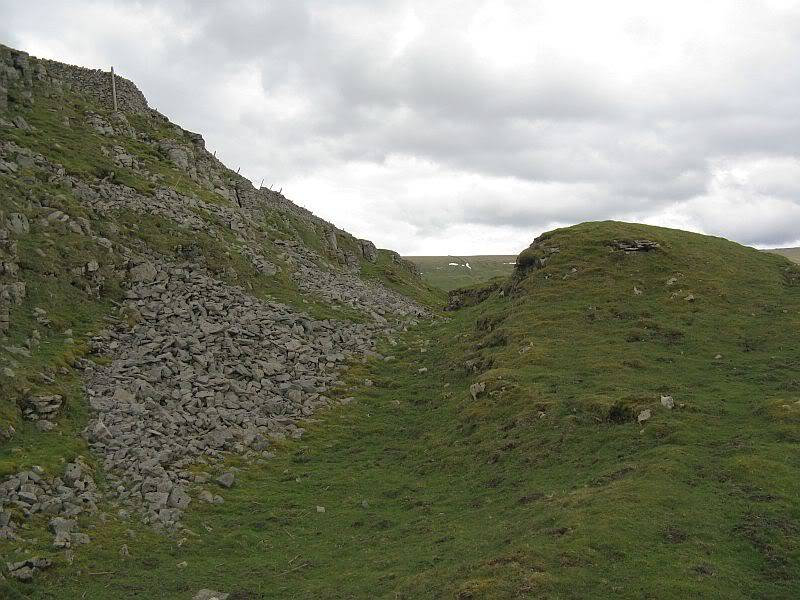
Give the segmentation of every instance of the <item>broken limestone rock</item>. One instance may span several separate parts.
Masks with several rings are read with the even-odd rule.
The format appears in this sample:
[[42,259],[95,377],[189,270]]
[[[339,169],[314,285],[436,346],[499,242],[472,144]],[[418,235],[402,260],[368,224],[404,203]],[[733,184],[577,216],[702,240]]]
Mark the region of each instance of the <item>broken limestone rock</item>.
[[56,424],[51,421],[45,419],[41,419],[36,422],[36,426],[39,431],[44,433],[51,431],[56,428]]
[[61,407],[63,402],[63,397],[60,395],[40,395],[28,397],[24,411],[25,417],[31,420],[49,419],[55,415]]
[[230,594],[215,591],[208,589],[202,589],[197,592],[193,598],[193,600],[227,600]]
[[175,486],[171,491],[168,500],[169,506],[182,510],[186,509],[191,501],[191,499],[186,492],[179,487]]
[[224,503],[224,499],[220,495],[215,495],[207,490],[203,490],[199,493],[198,498],[202,501],[211,504],[220,504]]
[[615,249],[627,252],[649,252],[660,248],[660,246],[657,242],[649,240],[642,239],[640,240],[614,240],[610,245]]
[[55,517],[49,521],[49,528],[55,537],[53,544],[55,548],[69,548],[71,545],[71,541],[72,529],[77,525],[76,521],[62,518],[63,517]]
[[12,232],[17,235],[22,235],[28,233],[30,230],[30,225],[27,216],[21,213],[10,213],[8,219],[8,226],[11,231]]
[[31,126],[27,122],[21,115],[16,115],[12,120],[12,122],[16,128],[20,129],[24,131],[32,131]]
[[473,400],[477,400],[478,396],[485,391],[485,382],[477,382],[479,383],[474,383],[470,386],[469,390]]
[[7,563],[7,567],[10,575],[14,578],[21,581],[30,581],[37,572],[49,568],[52,564],[52,560],[42,557],[37,557],[14,563]]
[[368,240],[361,239],[359,242],[363,258],[369,262],[375,263],[377,259],[377,249],[374,243]]
[[225,488],[230,488],[234,485],[235,481],[235,475],[231,472],[225,472],[215,479],[216,483]]
[[157,276],[157,271],[153,264],[149,262],[143,262],[131,268],[129,273],[131,280],[135,283],[149,283],[155,280]]

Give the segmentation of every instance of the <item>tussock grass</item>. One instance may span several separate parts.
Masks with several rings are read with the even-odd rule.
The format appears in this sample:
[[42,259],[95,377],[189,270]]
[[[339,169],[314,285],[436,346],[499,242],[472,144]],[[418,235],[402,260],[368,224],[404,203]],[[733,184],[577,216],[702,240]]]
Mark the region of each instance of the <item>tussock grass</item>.
[[[114,517],[95,531],[93,544],[76,552],[75,565],[57,567],[33,586],[13,588],[31,597],[88,593],[95,599],[126,595],[187,599],[201,586],[233,591],[238,598],[576,598],[797,597],[798,591],[800,485],[796,476],[800,352],[795,344],[800,303],[797,268],[783,259],[721,240],[678,231],[615,223],[595,223],[553,232],[546,244],[560,248],[545,265],[512,279],[479,305],[451,313],[449,320],[425,324],[399,338],[392,362],[376,361],[352,367],[341,395],[355,395],[355,402],[316,416],[303,440],[282,443],[273,459],[250,465],[240,461],[239,481],[221,506],[192,506],[185,523],[195,535],[159,537]],[[662,246],[658,252],[618,254],[606,242],[621,237],[653,239]],[[467,388],[477,380],[487,384],[475,401]],[[661,394],[675,397],[675,409],[661,407]],[[131,550],[129,560],[117,557],[122,542]],[[645,408],[653,415],[642,424],[635,418]]]

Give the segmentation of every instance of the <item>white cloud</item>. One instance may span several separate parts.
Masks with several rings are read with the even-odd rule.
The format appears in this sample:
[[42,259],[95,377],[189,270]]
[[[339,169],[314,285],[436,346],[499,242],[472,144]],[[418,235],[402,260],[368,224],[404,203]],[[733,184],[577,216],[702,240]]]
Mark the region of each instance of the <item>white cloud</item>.
[[800,120],[800,2],[784,0],[640,2],[450,0],[225,2],[174,0],[40,2],[28,3],[0,0],[0,39],[36,54],[94,67],[113,65],[138,83],[154,106],[190,130],[202,132],[219,157],[254,180],[281,186],[290,198],[354,233],[408,254],[516,253],[544,229],[588,219],[618,218],[690,228],[761,246],[797,242]]

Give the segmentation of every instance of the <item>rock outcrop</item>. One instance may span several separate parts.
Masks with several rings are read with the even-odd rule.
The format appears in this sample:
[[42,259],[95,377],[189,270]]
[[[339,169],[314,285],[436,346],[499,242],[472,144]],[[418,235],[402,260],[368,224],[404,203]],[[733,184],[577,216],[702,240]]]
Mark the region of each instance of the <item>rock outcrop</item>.
[[51,529],[55,536],[54,544],[60,548],[68,547],[72,544],[88,542],[86,535],[73,531],[76,523],[64,521],[82,514],[96,512],[100,496],[89,466],[80,459],[66,464],[63,474],[57,477],[47,477],[43,470],[37,467],[10,476],[0,483],[0,539],[19,539],[18,525],[12,517],[12,511],[20,513],[26,518],[41,514],[62,518],[61,521],[51,521]]

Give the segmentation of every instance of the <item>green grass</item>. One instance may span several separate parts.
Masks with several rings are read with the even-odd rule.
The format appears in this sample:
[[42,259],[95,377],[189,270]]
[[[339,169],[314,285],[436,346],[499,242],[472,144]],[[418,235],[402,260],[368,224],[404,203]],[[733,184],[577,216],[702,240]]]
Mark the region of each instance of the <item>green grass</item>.
[[[115,302],[121,301],[122,293],[115,269],[120,266],[120,259],[98,246],[91,238],[66,230],[57,232],[55,227],[42,230],[34,220],[31,232],[17,239],[21,281],[26,283],[26,296],[22,306],[11,306],[11,328],[2,345],[23,347],[35,328],[40,332],[41,344],[31,351],[31,357],[22,357],[3,350],[0,354],[4,365],[12,366],[15,378],[0,377],[0,419],[4,428],[11,423],[18,431],[11,442],[0,445],[0,477],[37,464],[49,469],[60,469],[62,462],[85,450],[85,445],[79,434],[86,420],[86,406],[79,373],[73,367],[75,360],[87,354],[87,341],[92,332],[104,325],[103,318],[111,312]],[[58,420],[59,430],[46,434],[39,433],[31,423],[21,419],[19,406],[29,394],[61,394],[66,400]],[[98,259],[103,280],[96,296],[86,289],[87,284],[96,285],[85,276],[72,272],[93,259]],[[51,206],[66,208],[71,201],[66,193],[51,198]],[[50,323],[46,325],[36,322],[33,308],[45,309]],[[6,189],[7,181],[0,181],[0,194]],[[41,377],[43,373],[54,381],[49,383]],[[35,185],[28,189],[41,192]]]
[[[399,338],[399,346],[383,348],[397,359],[352,367],[346,385],[359,385],[354,403],[317,416],[303,440],[284,443],[273,460],[241,467],[240,481],[219,507],[192,505],[185,523],[195,535],[157,536],[130,522],[110,521],[91,532],[93,543],[76,551],[73,566],[61,563],[31,586],[7,585],[23,597],[190,598],[201,586],[235,592],[234,598],[690,598],[796,598],[800,592],[800,481],[797,477],[800,412],[800,354],[796,342],[800,311],[800,271],[784,259],[719,239],[672,230],[609,222],[587,224],[552,232],[525,253],[549,258],[543,268],[520,271],[483,303],[421,326]],[[644,237],[660,242],[660,251],[628,254],[610,251],[609,240]],[[485,382],[487,391],[474,401],[467,389],[475,381]],[[670,412],[658,402],[661,394],[672,394],[677,406]],[[653,412],[649,421],[638,425],[636,415],[645,408]],[[132,557],[123,561],[117,553],[127,543]],[[38,553],[50,553],[42,533]]]
[[515,255],[485,255],[483,256],[410,256],[406,258],[417,266],[426,282],[435,287],[448,291],[485,282],[497,277],[508,277],[514,269]]

